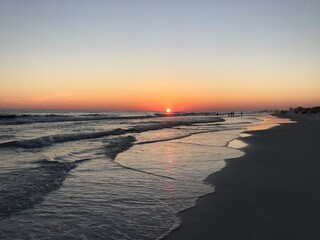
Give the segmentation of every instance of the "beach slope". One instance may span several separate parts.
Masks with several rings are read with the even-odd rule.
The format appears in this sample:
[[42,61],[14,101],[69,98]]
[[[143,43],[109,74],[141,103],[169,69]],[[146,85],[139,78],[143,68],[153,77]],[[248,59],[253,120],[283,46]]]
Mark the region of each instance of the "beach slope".
[[320,239],[320,146],[320,116],[300,116],[291,118],[298,122],[294,124],[286,124],[263,131],[251,131],[252,136],[241,139],[249,145],[243,149],[246,154],[242,158],[227,160],[227,166],[220,172],[211,175],[205,180],[215,186],[216,192],[200,198],[196,207],[180,213],[183,225],[165,239],[215,239],[219,240],[226,239],[230,240],[255,239],[273,240],[278,239],[304,239],[313,240]]

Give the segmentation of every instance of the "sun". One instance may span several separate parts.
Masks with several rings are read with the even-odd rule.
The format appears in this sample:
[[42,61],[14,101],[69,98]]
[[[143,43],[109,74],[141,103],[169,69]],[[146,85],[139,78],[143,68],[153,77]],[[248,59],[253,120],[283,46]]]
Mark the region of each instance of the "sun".
[[171,109],[169,108],[167,108],[166,111],[167,113],[171,113]]

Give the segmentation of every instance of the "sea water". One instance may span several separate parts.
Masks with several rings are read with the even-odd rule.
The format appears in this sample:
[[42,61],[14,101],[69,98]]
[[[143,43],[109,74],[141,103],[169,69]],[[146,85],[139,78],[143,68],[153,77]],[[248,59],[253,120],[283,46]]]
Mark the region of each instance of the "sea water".
[[168,234],[182,223],[177,213],[195,205],[197,200],[201,196],[214,192],[214,186],[202,181],[209,175],[222,169],[225,165],[225,159],[241,157],[244,153],[238,149],[228,146],[229,142],[236,138],[246,127],[258,121],[254,116],[235,117],[218,117],[214,115],[197,113],[171,114],[162,114],[150,112],[102,112],[2,111],[0,115],[0,239],[159,239]]

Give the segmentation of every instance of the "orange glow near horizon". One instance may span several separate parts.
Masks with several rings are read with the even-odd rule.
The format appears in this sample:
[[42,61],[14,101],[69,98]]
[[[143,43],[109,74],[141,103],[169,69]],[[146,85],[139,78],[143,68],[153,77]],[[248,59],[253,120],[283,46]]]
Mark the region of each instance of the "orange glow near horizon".
[[171,109],[169,108],[167,108],[166,111],[166,113],[171,113]]
[[198,89],[199,94],[191,92],[189,89],[182,89],[177,87],[178,91],[165,92],[158,88],[159,92],[153,92],[149,89],[132,92],[124,89],[115,95],[116,90],[112,91],[107,89],[95,90],[90,93],[73,93],[71,92],[59,93],[59,91],[51,93],[48,90],[41,93],[33,91],[23,93],[18,90],[10,92],[0,90],[0,108],[33,109],[90,110],[113,110],[146,111],[161,111],[170,112],[167,105],[175,105],[175,111],[181,112],[186,111],[205,111],[252,110],[275,109],[282,109],[300,106],[307,107],[319,105],[317,92],[317,88],[313,89],[307,97],[304,92],[291,90],[290,94],[281,93],[281,89],[272,90],[264,89],[264,91],[252,90],[248,87],[248,90],[242,89],[236,90],[230,89],[226,92],[212,90]]
[[185,111],[215,111],[281,109],[300,106],[305,107],[320,105],[320,84],[318,72],[311,68],[300,69],[296,66],[285,72],[281,72],[277,69],[266,73],[266,69],[259,65],[251,68],[238,66],[230,64],[229,68],[234,71],[225,71],[220,69],[211,69],[204,61],[187,69],[177,69],[173,71],[166,61],[155,64],[144,62],[137,66],[130,62],[125,67],[126,71],[118,66],[110,64],[110,72],[94,66],[86,68],[73,62],[74,66],[66,67],[68,63],[63,64],[63,60],[58,61],[49,66],[39,59],[36,65],[31,65],[27,62],[22,66],[13,69],[9,67],[2,71],[2,80],[0,80],[0,108],[32,109],[95,110],[162,111],[170,106],[174,106],[174,111],[180,112]]
[[93,3],[86,1],[80,4],[60,3],[51,0],[49,4],[43,4],[38,1],[0,1],[1,21],[9,24],[0,24],[1,38],[0,71],[0,109],[25,109],[155,111],[165,113],[167,108],[172,107],[174,112],[193,111],[243,111],[273,109],[286,109],[299,106],[308,107],[320,105],[320,50],[319,46],[320,26],[320,1],[312,1],[307,6],[301,0],[296,4],[267,1],[244,4],[237,1],[206,1],[202,3],[177,1],[172,5],[171,1],[137,1],[134,8],[129,1],[97,1]]

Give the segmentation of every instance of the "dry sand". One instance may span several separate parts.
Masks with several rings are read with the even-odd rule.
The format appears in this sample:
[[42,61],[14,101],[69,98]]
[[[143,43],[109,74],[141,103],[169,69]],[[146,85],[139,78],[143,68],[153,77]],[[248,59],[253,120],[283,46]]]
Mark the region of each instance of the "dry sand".
[[185,239],[249,240],[253,239],[258,240],[262,239],[271,240],[301,239],[316,240],[320,239],[320,116],[296,116],[291,118],[298,122],[294,124],[286,124],[263,131],[251,131],[252,136],[241,139],[249,145],[243,149],[247,153],[243,157],[227,161],[227,165],[221,172],[210,175],[206,180],[215,186],[216,192],[199,199],[197,206],[180,214],[183,225],[165,239]]

